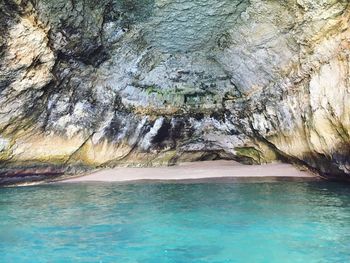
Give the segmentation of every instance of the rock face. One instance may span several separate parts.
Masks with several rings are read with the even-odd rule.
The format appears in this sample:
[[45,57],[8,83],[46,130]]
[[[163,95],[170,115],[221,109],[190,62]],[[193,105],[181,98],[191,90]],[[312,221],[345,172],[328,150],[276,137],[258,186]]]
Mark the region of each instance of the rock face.
[[167,165],[183,161],[227,158],[249,163],[265,163],[278,159],[309,167],[326,176],[345,177],[350,176],[350,6],[349,0],[270,0],[98,0],[1,0],[0,5],[0,159],[3,174],[10,175],[21,169],[25,171],[73,172],[88,168],[121,165]]

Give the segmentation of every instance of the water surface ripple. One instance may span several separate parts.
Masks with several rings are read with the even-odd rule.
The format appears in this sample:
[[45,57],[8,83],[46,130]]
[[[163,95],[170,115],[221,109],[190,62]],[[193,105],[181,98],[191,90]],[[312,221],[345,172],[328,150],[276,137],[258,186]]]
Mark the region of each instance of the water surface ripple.
[[159,263],[164,262],[294,262],[350,262],[350,186],[336,183],[315,182],[239,183],[149,184],[124,184],[108,183],[55,185],[0,189],[0,262],[123,262]]

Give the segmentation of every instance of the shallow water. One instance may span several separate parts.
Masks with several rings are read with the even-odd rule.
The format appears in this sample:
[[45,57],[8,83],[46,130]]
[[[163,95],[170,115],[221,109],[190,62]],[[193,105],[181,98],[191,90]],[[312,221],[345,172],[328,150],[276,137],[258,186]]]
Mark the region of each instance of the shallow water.
[[164,184],[72,184],[0,189],[0,262],[146,262],[279,262],[350,262],[350,186],[336,183],[314,182],[236,183]]

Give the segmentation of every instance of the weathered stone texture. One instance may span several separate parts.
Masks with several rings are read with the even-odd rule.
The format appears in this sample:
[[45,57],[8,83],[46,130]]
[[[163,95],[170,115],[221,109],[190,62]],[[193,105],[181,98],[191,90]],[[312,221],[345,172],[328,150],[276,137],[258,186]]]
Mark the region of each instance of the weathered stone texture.
[[251,163],[262,163],[280,159],[315,169],[325,176],[350,176],[350,27],[350,3],[346,0],[326,0],[322,1],[296,0],[281,1],[243,0],[178,0],[174,1],[162,0],[104,0],[100,1],[86,0],[3,0],[0,4],[0,157],[3,169],[43,166],[57,167],[61,170],[101,166],[128,165],[164,165],[186,160],[229,158]]

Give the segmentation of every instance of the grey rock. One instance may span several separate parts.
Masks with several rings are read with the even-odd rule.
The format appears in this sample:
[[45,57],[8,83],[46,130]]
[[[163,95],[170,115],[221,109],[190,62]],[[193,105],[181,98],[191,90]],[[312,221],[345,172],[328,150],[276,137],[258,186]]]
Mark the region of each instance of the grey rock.
[[101,166],[130,165],[169,165],[180,161],[213,158],[228,158],[250,163],[265,163],[278,159],[307,167],[329,177],[349,178],[350,172],[350,90],[349,29],[350,7],[347,0],[310,1],[306,0],[271,1],[185,0],[123,0],[81,1],[51,0],[23,1],[5,0],[0,3],[0,160],[4,171],[29,167],[43,167],[74,172]]

